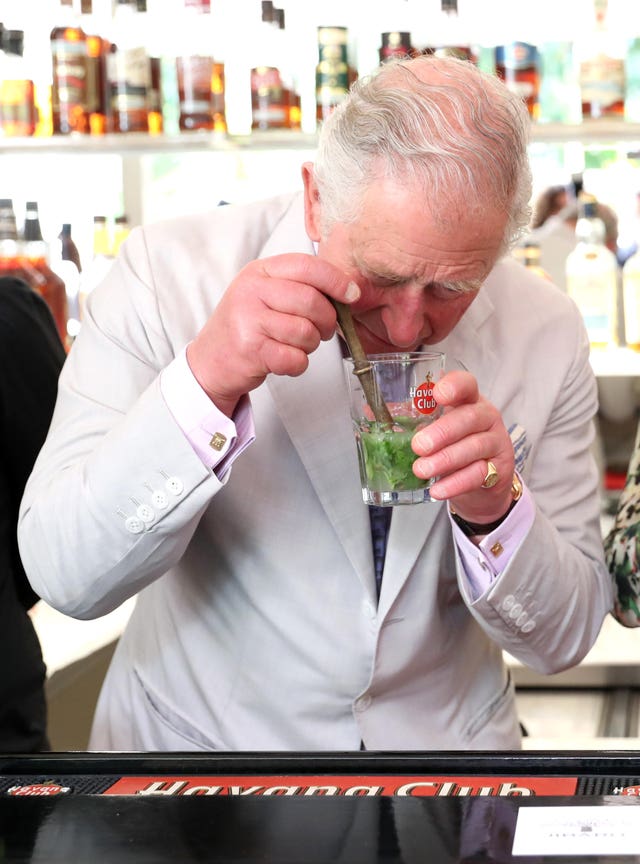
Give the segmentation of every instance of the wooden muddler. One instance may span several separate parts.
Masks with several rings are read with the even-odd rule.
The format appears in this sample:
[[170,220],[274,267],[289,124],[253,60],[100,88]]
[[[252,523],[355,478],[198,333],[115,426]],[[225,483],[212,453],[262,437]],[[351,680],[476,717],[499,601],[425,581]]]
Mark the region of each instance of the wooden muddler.
[[394,424],[391,415],[375,382],[373,374],[373,368],[365,353],[355,329],[349,306],[339,301],[330,299],[337,313],[338,321],[354,365],[354,374],[358,376],[362,384],[363,391],[376,421],[382,425],[390,428]]

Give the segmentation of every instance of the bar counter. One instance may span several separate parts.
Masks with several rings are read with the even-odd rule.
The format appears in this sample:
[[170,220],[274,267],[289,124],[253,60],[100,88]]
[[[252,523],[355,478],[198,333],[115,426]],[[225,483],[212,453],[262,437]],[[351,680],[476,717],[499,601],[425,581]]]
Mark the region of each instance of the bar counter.
[[626,751],[387,753],[257,753],[201,754],[54,753],[35,756],[0,756],[0,862],[75,862],[260,862],[266,864],[295,864],[395,862],[441,864],[452,862],[588,862],[640,862],[640,754]]

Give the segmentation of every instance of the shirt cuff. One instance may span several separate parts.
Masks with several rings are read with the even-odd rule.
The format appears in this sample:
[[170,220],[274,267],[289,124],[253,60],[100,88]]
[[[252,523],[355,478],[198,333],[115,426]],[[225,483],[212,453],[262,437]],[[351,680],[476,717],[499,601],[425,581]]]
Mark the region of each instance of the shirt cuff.
[[199,384],[188,364],[185,347],[160,374],[160,389],[168,408],[194,450],[205,465],[212,469],[219,480],[223,480],[235,460],[256,438],[249,396],[241,397],[232,419],[228,417],[217,408]]
[[523,483],[523,493],[502,523],[493,531],[482,539],[477,547],[456,524],[447,508],[454,536],[468,584],[470,597],[474,601],[480,598],[506,568],[517,549],[533,524],[535,516],[535,506],[531,493]]

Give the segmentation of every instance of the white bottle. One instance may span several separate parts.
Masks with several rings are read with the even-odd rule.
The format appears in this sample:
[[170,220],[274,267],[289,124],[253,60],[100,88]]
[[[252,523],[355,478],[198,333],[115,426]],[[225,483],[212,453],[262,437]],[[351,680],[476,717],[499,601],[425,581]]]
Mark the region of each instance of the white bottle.
[[583,316],[592,348],[605,348],[617,342],[617,299],[619,270],[616,257],[605,245],[605,224],[597,215],[597,202],[592,196],[582,195],[580,202],[580,213],[576,226],[576,247],[568,256],[566,262],[566,282],[567,292],[575,301]]

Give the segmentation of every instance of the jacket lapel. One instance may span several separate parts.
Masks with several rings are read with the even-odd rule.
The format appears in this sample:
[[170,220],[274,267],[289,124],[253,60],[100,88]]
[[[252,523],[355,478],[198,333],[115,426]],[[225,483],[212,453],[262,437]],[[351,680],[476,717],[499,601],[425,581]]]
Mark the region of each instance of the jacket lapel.
[[267,383],[279,415],[302,462],[315,491],[370,599],[375,600],[375,586],[369,516],[361,495],[355,441],[349,413],[349,407],[342,363],[342,357],[337,337],[323,344],[310,356],[310,363],[306,372],[298,378],[268,376]]
[[[375,585],[369,516],[361,497],[356,450],[351,422],[339,340],[335,338],[321,345],[310,357],[308,370],[297,378],[269,375],[267,383],[278,412],[327,515],[349,559],[371,600],[375,602]],[[445,503],[395,507],[391,524],[380,603],[380,614],[384,615],[392,605],[428,540],[430,532],[446,520]],[[479,334],[486,319],[492,314],[493,306],[488,296],[481,290],[451,335],[439,345],[429,347],[447,353],[446,370],[467,369],[477,377],[481,392],[488,396],[498,367],[492,346],[484,344]],[[273,232],[263,248],[260,257],[295,251],[313,254],[313,247],[304,229],[303,204],[301,195]],[[423,564],[429,566],[428,550]]]
[[[433,502],[420,505],[395,507],[392,518],[379,607],[381,617],[388,612],[418,559],[422,555],[421,566],[436,568],[443,544],[435,542],[433,554],[428,553],[429,534],[435,529],[449,530],[445,502]],[[445,352],[446,356],[445,372],[463,368],[473,373],[478,380],[481,392],[485,395],[489,395],[498,367],[496,355],[491,345],[486,344],[480,335],[483,324],[493,312],[493,305],[482,289],[450,336],[440,344],[428,347]]]

